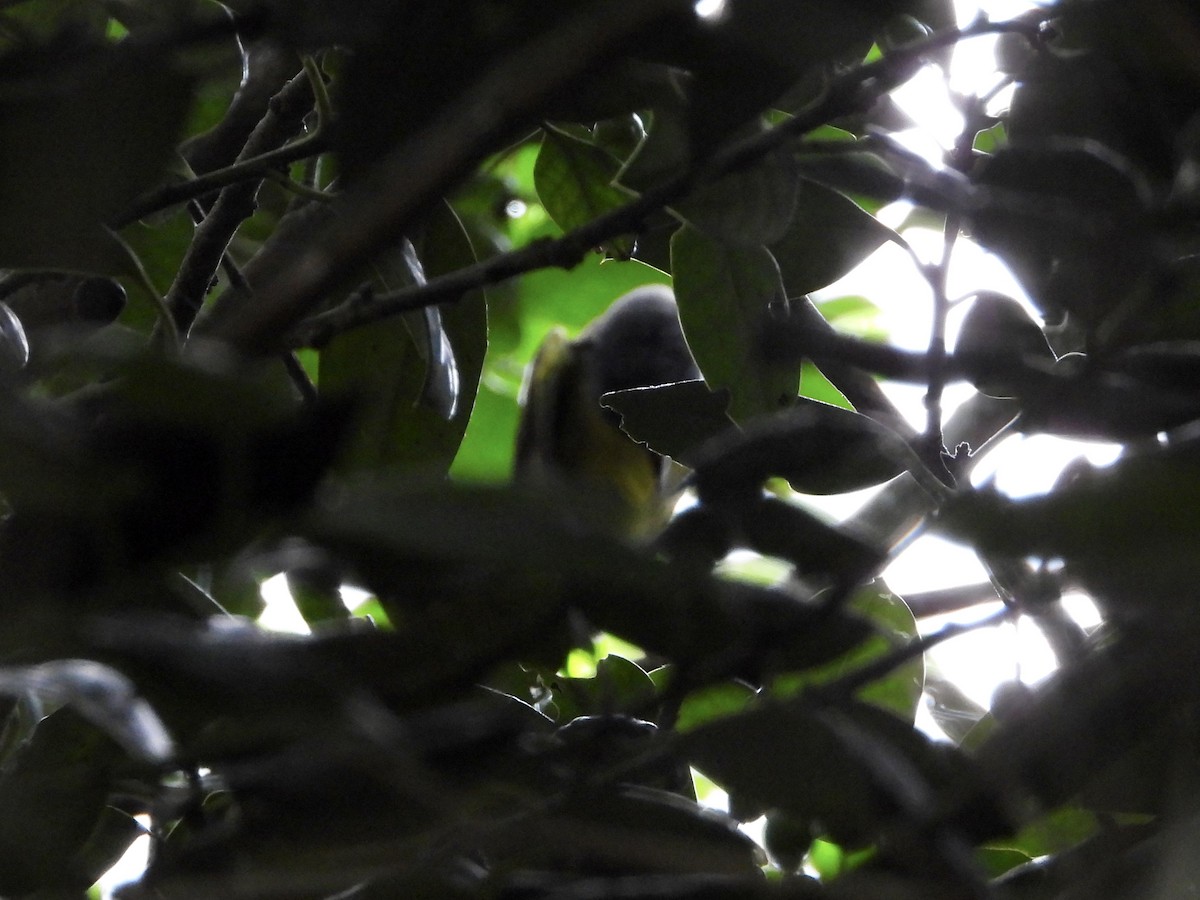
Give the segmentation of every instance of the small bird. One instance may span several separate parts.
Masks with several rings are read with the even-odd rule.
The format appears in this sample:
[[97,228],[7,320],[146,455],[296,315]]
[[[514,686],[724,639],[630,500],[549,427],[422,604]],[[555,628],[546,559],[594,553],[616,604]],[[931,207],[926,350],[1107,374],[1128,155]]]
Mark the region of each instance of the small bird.
[[619,416],[600,402],[605,393],[696,379],[701,376],[684,337],[672,291],[661,285],[649,285],[633,290],[618,299],[573,341],[560,327],[548,334],[527,370],[516,446],[514,474],[515,479],[570,486],[594,495],[613,510],[623,526],[636,535],[661,522],[667,460],[621,431]]

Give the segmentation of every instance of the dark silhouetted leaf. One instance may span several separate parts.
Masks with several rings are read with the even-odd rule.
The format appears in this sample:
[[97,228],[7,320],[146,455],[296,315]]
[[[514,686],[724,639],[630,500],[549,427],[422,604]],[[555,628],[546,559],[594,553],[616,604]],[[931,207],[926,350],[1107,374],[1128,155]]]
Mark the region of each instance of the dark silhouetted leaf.
[[124,675],[105,665],[88,660],[59,660],[28,667],[0,668],[0,692],[13,696],[31,694],[52,705],[69,705],[77,716],[104,732],[132,756],[153,763],[166,763],[174,754],[172,739],[150,706],[136,694],[134,686]]
[[[1001,365],[1006,358],[1019,366],[1025,359],[1054,361],[1054,355],[1041,329],[1018,302],[1007,296],[990,292],[985,292],[976,296],[963,320],[955,346],[955,352],[963,354],[990,354]],[[975,387],[989,396],[1000,398],[1013,398],[1018,392],[1001,377],[975,379]]]
[[618,713],[646,716],[652,708],[656,692],[654,683],[643,669],[636,663],[616,655],[610,655],[598,661],[594,678],[549,677],[549,685],[553,692],[553,701],[559,722],[583,716],[607,715]]
[[694,765],[729,791],[743,815],[752,816],[768,809],[780,809],[811,823],[814,828],[850,845],[862,845],[897,812],[929,806],[936,790],[969,778],[960,760],[932,745],[902,721],[872,707],[851,704],[843,708],[825,708],[793,700],[785,705],[763,707],[700,725],[682,737],[683,751]]
[[694,454],[694,483],[701,496],[756,490],[768,477],[785,477],[797,492],[816,494],[841,493],[881,483],[903,472],[913,453],[904,441],[891,430],[869,418],[837,407],[800,397],[795,408],[746,425],[745,430],[716,437]]
[[745,683],[739,682],[730,682],[710,686],[689,694],[681,705],[675,728],[681,732],[685,732],[711,721],[727,716],[743,712],[752,704],[757,692]]
[[116,747],[100,732],[69,710],[62,710],[39,722],[31,739],[6,760],[0,779],[0,890],[7,894],[24,895],[45,888],[87,888],[73,881],[79,875],[71,870],[72,859],[80,852],[103,815],[119,757]]
[[[874,579],[858,589],[848,601],[848,608],[874,625],[878,633],[843,657],[816,671],[785,675],[775,680],[771,687],[772,695],[789,696],[800,690],[844,677],[901,649],[919,637],[916,621],[902,598],[890,591],[882,579]],[[906,721],[915,721],[918,707],[925,688],[925,663],[919,656],[897,665],[885,675],[859,689],[856,695],[858,699],[875,705]]]
[[810,512],[783,500],[766,497],[741,509],[738,524],[738,533],[747,548],[766,556],[776,557],[792,563],[803,577],[832,580],[840,584],[853,583],[882,563],[883,552],[833,525],[828,524]]
[[829,285],[847,273],[883,244],[896,236],[893,232],[843,194],[816,182],[803,180],[799,185],[794,216],[786,233],[768,242],[777,261],[788,297],[796,297]]
[[3,267],[78,270],[117,275],[133,273],[127,255],[104,225],[138,194],[157,181],[178,136],[189,104],[191,83],[169,60],[154,52],[135,52],[131,46],[93,48],[74,58],[44,58],[32,81],[21,90],[9,90],[0,104],[0,261]]
[[1057,321],[1065,311],[1078,316],[1083,324],[1094,326],[1118,306],[1151,261],[1146,229],[1142,219],[1148,205],[1147,186],[1125,160],[1098,146],[1080,142],[1022,147],[1008,145],[989,158],[978,170],[975,182],[993,192],[993,199],[972,216],[973,236],[1009,264],[1043,315]]
[[1018,557],[1034,555],[1046,558],[1063,558],[1095,594],[1135,615],[1139,608],[1156,616],[1171,610],[1186,618],[1190,609],[1178,599],[1199,574],[1194,550],[1200,543],[1200,462],[1191,446],[1173,450],[1128,456],[1108,469],[1085,473],[1048,495],[1013,502],[989,491],[962,496],[948,505],[942,520],[945,530],[984,549]]
[[645,444],[653,450],[687,465],[693,465],[695,451],[708,440],[735,427],[726,412],[729,400],[727,391],[711,391],[701,379],[651,387],[612,392],[603,396],[604,405],[621,414],[621,428],[634,439]]
[[516,858],[530,866],[578,872],[660,872],[747,875],[757,871],[761,849],[737,829],[736,821],[714,810],[702,808],[673,794],[640,787],[628,787],[617,793],[582,797],[545,816],[536,817],[523,828],[522,847]]

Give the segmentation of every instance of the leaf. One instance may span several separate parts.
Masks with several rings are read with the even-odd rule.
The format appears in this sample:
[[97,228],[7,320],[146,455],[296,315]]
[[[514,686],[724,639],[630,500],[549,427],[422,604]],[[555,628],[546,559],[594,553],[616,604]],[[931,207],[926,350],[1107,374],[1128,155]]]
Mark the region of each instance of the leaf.
[[776,498],[764,497],[738,510],[737,530],[747,549],[791,562],[802,577],[828,579],[837,584],[852,584],[880,565],[884,555],[882,551],[867,544],[853,535],[825,522],[800,507]]
[[656,692],[654,682],[638,664],[623,657],[609,654],[597,663],[595,675],[591,678],[572,678],[553,676],[546,679],[553,692],[553,701],[559,721],[574,719],[580,716],[603,716],[622,714],[645,716],[652,707]]
[[685,200],[675,206],[675,211],[693,227],[718,241],[736,245],[770,244],[781,239],[789,229],[794,217],[797,194],[800,184],[795,164],[790,155],[780,152],[765,156],[753,165],[704,184],[691,192]]
[[[906,10],[911,4],[889,0],[882,2],[819,0],[806,4],[803,16],[796,16],[789,0],[766,0],[755,4],[734,4],[716,25],[716,39],[711,43],[710,54],[737,54],[737,75],[743,66],[748,73],[758,70],[760,81],[780,80],[779,91],[818,65],[838,60],[857,61],[870,47],[872,32],[881,27],[892,14]],[[726,60],[723,71],[732,82],[734,64]]]
[[[772,696],[788,697],[801,690],[847,676],[920,638],[916,621],[903,599],[890,591],[882,579],[873,579],[862,586],[851,597],[848,605],[851,610],[873,624],[877,634],[841,658],[815,671],[781,676],[770,686]],[[925,666],[922,658],[918,656],[897,666],[888,673],[857,691],[856,699],[872,704],[893,714],[905,721],[914,722],[919,704],[925,689]]]
[[616,182],[631,191],[642,192],[671,177],[688,166],[693,154],[686,119],[687,112],[681,96],[673,101],[656,106],[649,121],[646,135],[629,159],[621,166]]
[[702,447],[694,456],[694,484],[701,497],[729,495],[739,492],[755,492],[770,477],[783,477],[800,493],[821,494],[842,493],[881,483],[903,472],[912,452],[902,438],[883,425],[857,413],[801,397],[794,408],[748,424],[744,430],[719,436]]
[[40,721],[28,743],[21,746],[0,771],[0,891],[7,895],[22,896],[41,889],[66,888],[82,889],[87,886],[75,884],[70,865],[102,818],[113,782],[113,769],[119,758],[114,745],[70,710],[61,710]]
[[829,285],[853,269],[884,243],[896,238],[896,234],[843,194],[814,181],[800,180],[792,222],[785,233],[769,243],[773,254],[778,261],[781,275],[788,297],[796,297]]
[[[487,308],[483,290],[468,291],[453,302],[444,303],[436,307],[441,324],[443,340],[447,341],[453,354],[457,376],[456,407],[453,416],[447,418],[464,430],[469,419],[477,390],[488,342]],[[473,264],[478,260],[463,225],[448,203],[437,204],[428,215],[414,240],[418,256],[428,277],[437,277]]]
[[109,666],[89,660],[58,660],[33,666],[0,668],[0,693],[17,696],[29,693],[50,704],[71,706],[75,714],[106,734],[132,756],[155,764],[167,762],[175,753],[172,739],[151,707],[135,691],[133,682]]
[[551,120],[588,124],[616,118],[657,107],[666,102],[678,102],[677,72],[667,65],[639,59],[617,57],[603,67],[591,71],[588,78],[576,83],[571,90],[549,98],[545,117]]
[[584,505],[565,504],[559,492],[543,495],[527,490],[436,485],[375,484],[343,492],[337,505],[319,510],[303,530],[315,542],[342,554],[381,599],[397,629],[416,618],[429,630],[421,639],[430,646],[421,655],[438,654],[438,668],[454,665],[443,657],[432,634],[441,633],[461,654],[520,653],[552,638],[564,653],[555,629],[568,608],[578,609],[592,626],[677,661],[692,662],[719,651],[734,674],[755,673],[766,667],[797,669],[830,661],[865,639],[871,629],[853,615],[822,613],[781,592],[726,582],[666,565],[656,557],[617,540],[603,523],[587,523]]
[[802,364],[801,375],[801,396],[807,399],[848,410],[854,412],[853,406],[842,393],[824,374],[816,365],[809,360],[805,359]]
[[[1054,362],[1055,357],[1041,329],[1016,300],[1001,294],[987,291],[977,294],[962,322],[955,346],[955,353],[985,355],[1002,363],[1010,359],[1014,365],[1020,365],[1026,360]],[[1015,397],[1017,392],[1000,376],[988,378],[975,378],[974,383],[976,388],[986,395],[1003,399]]]
[[134,52],[131,45],[100,47],[76,58],[44,59],[42,71],[35,69],[24,90],[9,90],[0,104],[0,266],[7,268],[64,269],[122,276],[131,270],[125,251],[105,227],[134,197],[157,182],[177,139],[189,105],[192,81],[153,50]]
[[114,571],[102,567],[155,558],[196,559],[192,554],[231,552],[270,517],[291,511],[307,500],[332,459],[347,412],[323,402],[300,409],[273,365],[230,368],[228,357],[199,346],[185,358],[171,358],[98,341],[79,350],[74,365],[101,367],[107,382],[90,392],[87,404],[35,404],[0,392],[0,428],[10,448],[0,467],[0,481],[8,501],[24,515],[24,528],[69,527],[84,541],[67,552],[93,566],[85,577],[101,581]]
[[743,712],[751,705],[756,696],[756,691],[744,683],[737,681],[712,685],[688,694],[680,706],[675,725],[676,731],[683,733],[717,719]]
[[[614,185],[619,166],[617,160],[595,145],[552,127],[546,127],[534,171],[535,182],[538,195],[549,214],[564,232],[568,232],[603,214],[626,204],[631,199],[629,194]],[[605,246],[615,257],[626,259],[632,254],[633,242],[631,238],[616,238]]]
[[[1147,90],[1142,73],[1124,67],[1113,55],[1111,45],[1100,52],[1061,54],[1043,54],[1032,50],[1024,38],[1020,42],[1021,55],[1010,53],[1017,65],[1018,84],[1004,128],[1013,142],[1032,147],[1045,146],[1068,139],[1078,139],[1121,156],[1143,171],[1158,177],[1169,177],[1174,167],[1173,151],[1159,122],[1165,112],[1160,105],[1171,102],[1169,90]],[[1119,26],[1115,20],[1107,24],[1119,44],[1133,31],[1147,33],[1147,29],[1129,29],[1126,20],[1131,11],[1127,9],[1121,11]],[[1160,66],[1175,43],[1169,40],[1154,48],[1152,67]],[[1150,27],[1157,14],[1145,9],[1138,18]],[[1072,16],[1076,24],[1093,14]],[[1078,42],[1082,36],[1077,30],[1072,38]],[[1134,67],[1143,66],[1147,60],[1139,60]]]
[[692,464],[696,450],[708,440],[736,427],[726,412],[729,399],[726,391],[710,391],[702,379],[657,386],[610,392],[602,396],[603,404],[621,415],[621,427],[631,437],[658,453],[688,465]]
[[813,833],[826,833],[847,846],[863,846],[896,813],[912,815],[917,808],[931,803],[935,792],[968,777],[958,758],[935,747],[905,723],[876,708],[854,703],[831,709],[794,699],[783,705],[761,707],[742,714],[714,720],[681,735],[682,751],[699,770],[728,790],[742,817],[752,817],[768,809],[779,809],[812,824]]
[[60,876],[62,883],[80,887],[93,885],[119,862],[135,839],[144,836],[149,837],[150,833],[136,818],[111,806],[105,806],[93,830],[83,845],[66,865]]
[[[359,402],[360,411],[352,442],[340,464],[344,472],[388,468],[445,473],[457,452],[471,416],[486,344],[486,309],[481,294],[473,293],[456,302],[403,318],[390,318],[339,335],[320,352],[319,386],[325,397],[347,396]],[[439,274],[475,261],[461,226],[447,207],[440,205],[427,222],[418,241],[438,254],[431,261],[430,274]]]
[[730,875],[758,875],[761,851],[749,837],[738,830],[736,821],[715,810],[699,806],[672,793],[641,787],[624,787],[614,792],[582,794],[541,816],[533,817],[523,825],[520,847],[509,848],[516,863],[538,869],[590,873],[708,873]]
[[[904,599],[891,591],[882,579],[875,579],[855,592],[850,602],[851,609],[873,623],[880,632],[881,638],[867,643],[847,660],[844,670],[848,671],[874,658],[882,657],[896,649],[918,639],[920,635],[916,620]],[[918,708],[925,690],[926,670],[923,657],[918,656],[891,670],[888,675],[865,687],[858,694],[859,698],[889,711],[906,721],[915,721]]]
[[102,36],[108,17],[107,10],[93,0],[41,0],[10,5],[0,15],[0,51],[7,53],[30,44],[46,44],[69,35],[77,40],[85,37],[93,40]]
[[1029,147],[1007,146],[988,158],[975,175],[976,183],[991,192],[992,202],[983,204],[971,217],[973,236],[1010,266],[1043,316],[1055,322],[1066,312],[1078,316],[1082,325],[1093,328],[1120,303],[1154,260],[1144,216],[1150,202],[1148,185],[1124,160],[1095,144],[1059,142]]
[[1101,828],[1100,822],[1095,814],[1085,809],[1067,806],[1054,811],[1027,825],[1011,837],[988,842],[990,848],[1014,850],[1032,859],[1062,853],[1096,836]]
[[[459,400],[459,372],[454,350],[443,326],[441,311],[436,307],[424,307],[418,320],[409,319],[420,354],[425,363],[425,377],[418,400],[419,404],[431,410],[446,420],[453,419]],[[427,281],[422,264],[411,241],[404,240],[399,253],[413,286],[423,286]]]
[[1007,500],[990,491],[952,499],[941,518],[941,526],[949,533],[987,551],[1018,557],[1062,558],[1104,604],[1118,604],[1130,614],[1153,611],[1157,617],[1177,608],[1177,599],[1200,575],[1195,552],[1200,543],[1200,462],[1192,447],[1130,455],[1104,470],[1086,472],[1048,495],[1016,501]]
[[[121,229],[119,236],[142,265],[149,280],[163,296],[172,283],[192,240],[195,227],[190,216],[182,209],[155,218],[154,225],[139,220]],[[148,297],[141,280],[131,272],[123,272],[123,282],[136,301],[127,305],[121,318],[123,324],[143,334],[150,334],[158,321],[159,311],[152,298]]]
[[727,389],[730,394],[729,414],[737,423],[791,405],[798,394],[799,363],[771,361],[759,346],[762,331],[767,325],[770,305],[784,297],[777,266],[770,252],[764,247],[736,247],[718,243],[686,225],[673,236],[671,246],[675,293],[685,337],[708,386],[714,390]]

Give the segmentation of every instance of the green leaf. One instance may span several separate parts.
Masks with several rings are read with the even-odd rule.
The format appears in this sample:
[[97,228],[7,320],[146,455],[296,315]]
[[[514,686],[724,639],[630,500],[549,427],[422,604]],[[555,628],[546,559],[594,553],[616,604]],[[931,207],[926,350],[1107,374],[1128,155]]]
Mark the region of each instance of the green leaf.
[[516,394],[519,381],[514,384],[511,391],[496,390],[496,385],[503,383],[498,375],[480,383],[470,419],[460,447],[449,472],[455,479],[477,482],[501,482],[512,476],[514,449],[520,411]]
[[1087,810],[1074,807],[1063,807],[1044,816],[1027,825],[1012,837],[989,841],[987,847],[1017,851],[1029,858],[1038,858],[1061,853],[1095,836],[1101,829],[1101,824],[1096,814]]
[[764,157],[753,165],[702,185],[675,207],[675,211],[692,226],[719,241],[736,245],[750,245],[771,244],[783,238],[793,220],[800,181],[792,155],[779,152]]
[[154,51],[134,52],[129,45],[95,50],[78,58],[47,60],[44,71],[34,72],[27,90],[8,92],[0,103],[0,266],[8,268],[65,269],[119,275],[131,272],[126,253],[104,226],[141,192],[159,180],[182,125],[190,100],[191,80]]
[[[874,579],[857,590],[849,601],[849,608],[874,625],[877,630],[877,634],[840,659],[818,670],[780,677],[771,685],[771,694],[777,696],[790,696],[801,690],[846,676],[882,658],[917,639],[919,634],[915,618],[902,599],[890,591],[882,579]],[[925,666],[922,658],[918,656],[897,666],[884,676],[860,689],[856,695],[858,699],[888,711],[905,721],[913,722],[925,687]]]
[[756,696],[756,691],[744,683],[737,681],[712,685],[687,695],[680,707],[675,726],[676,730],[681,733],[689,731],[706,723],[723,717],[743,712],[750,706]]
[[[604,150],[589,142],[582,140],[553,127],[546,127],[534,171],[537,192],[546,210],[563,231],[571,231],[604,213],[629,203],[630,195],[614,185],[619,163]],[[627,259],[632,254],[633,242],[631,238],[617,238],[605,245],[615,257]]]
[[782,279],[789,297],[796,297],[829,285],[853,269],[884,243],[897,237],[895,233],[844,195],[833,189],[809,180],[801,180],[793,217],[787,232],[770,242],[772,252],[778,261]]
[[560,722],[581,716],[627,714],[644,717],[652,708],[657,691],[654,683],[643,669],[636,663],[617,655],[610,655],[598,661],[594,678],[572,678],[557,676],[546,679],[553,693],[553,701]]
[[672,237],[671,248],[675,292],[684,333],[708,385],[714,390],[727,389],[730,394],[729,414],[737,423],[791,405],[797,396],[800,364],[770,361],[760,347],[761,336],[769,321],[769,306],[785,297],[776,262],[766,247],[736,247],[718,242],[685,225]]
[[[390,318],[337,336],[320,354],[319,385],[324,396],[348,396],[360,404],[359,416],[351,444],[340,464],[345,471],[377,470],[391,468],[429,473],[447,471],[459,448],[470,418],[482,367],[487,337],[486,309],[482,295],[474,291],[458,301],[405,318]],[[421,246],[430,248],[429,275],[436,275],[474,262],[474,256],[459,223],[447,206],[439,206],[424,226],[419,239]]]
[[[882,579],[876,579],[857,590],[850,602],[851,609],[875,625],[881,634],[849,655],[845,661],[831,670],[831,677],[847,673],[920,638],[916,620],[904,600],[890,590]],[[922,656],[916,656],[895,668],[884,677],[859,690],[859,698],[889,711],[907,721],[914,721],[925,687],[925,666]]]
[[[141,263],[150,281],[163,296],[172,283],[192,240],[195,226],[185,210],[177,210],[172,215],[157,217],[152,225],[142,221],[133,223],[122,230],[119,235]],[[135,300],[127,305],[121,319],[123,324],[143,334],[149,334],[159,320],[159,308],[146,294],[141,280],[126,273],[123,282]]]
[[807,399],[844,409],[854,411],[853,406],[842,393],[821,371],[815,364],[808,360],[804,360],[801,371],[801,396]]

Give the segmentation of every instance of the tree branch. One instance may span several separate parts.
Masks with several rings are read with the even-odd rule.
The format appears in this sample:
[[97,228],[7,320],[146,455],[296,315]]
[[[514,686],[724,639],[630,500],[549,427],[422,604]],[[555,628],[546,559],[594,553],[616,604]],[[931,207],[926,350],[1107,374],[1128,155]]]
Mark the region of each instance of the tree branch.
[[496,138],[548,96],[583,76],[600,59],[615,52],[634,34],[655,25],[669,15],[692,10],[687,0],[610,0],[581,7],[548,32],[515,49],[433,123],[387,156],[373,172],[335,201],[336,223],[313,231],[299,255],[293,247],[285,260],[273,260],[271,275],[254,301],[229,293],[219,298],[206,325],[207,333],[251,354],[278,349],[286,332],[333,291],[349,282],[373,257],[397,240],[419,215],[473,165],[493,148]]
[[[166,298],[166,303],[181,336],[186,336],[201,306],[233,235],[242,222],[254,213],[261,179],[230,186],[224,189],[208,214],[199,225]],[[272,100],[268,112],[248,139],[241,155],[243,159],[260,157],[289,139],[303,127],[303,118],[311,108],[313,100],[312,87],[305,73],[295,76]]]
[[[204,175],[230,165],[238,159],[255,128],[268,112],[270,100],[294,77],[302,65],[295,53],[266,40],[257,40],[246,44],[243,54],[245,75],[225,114],[214,127],[186,142],[179,151],[195,174]],[[139,198],[136,204],[145,203],[144,198]]]
[[872,101],[893,75],[919,56],[971,37],[1007,31],[1027,31],[1037,26],[1024,22],[978,23],[962,30],[949,30],[837,77],[814,103],[774,129],[725,147],[693,169],[651,189],[624,206],[606,213],[557,239],[544,239],[429,281],[426,285],[373,295],[368,303],[359,296],[297,325],[284,341],[290,347],[321,346],[335,334],[407,311],[459,299],[465,292],[546,267],[572,268],[594,248],[614,238],[639,231],[648,217],[676,200],[697,183],[740,169],[834,118],[845,115]]

